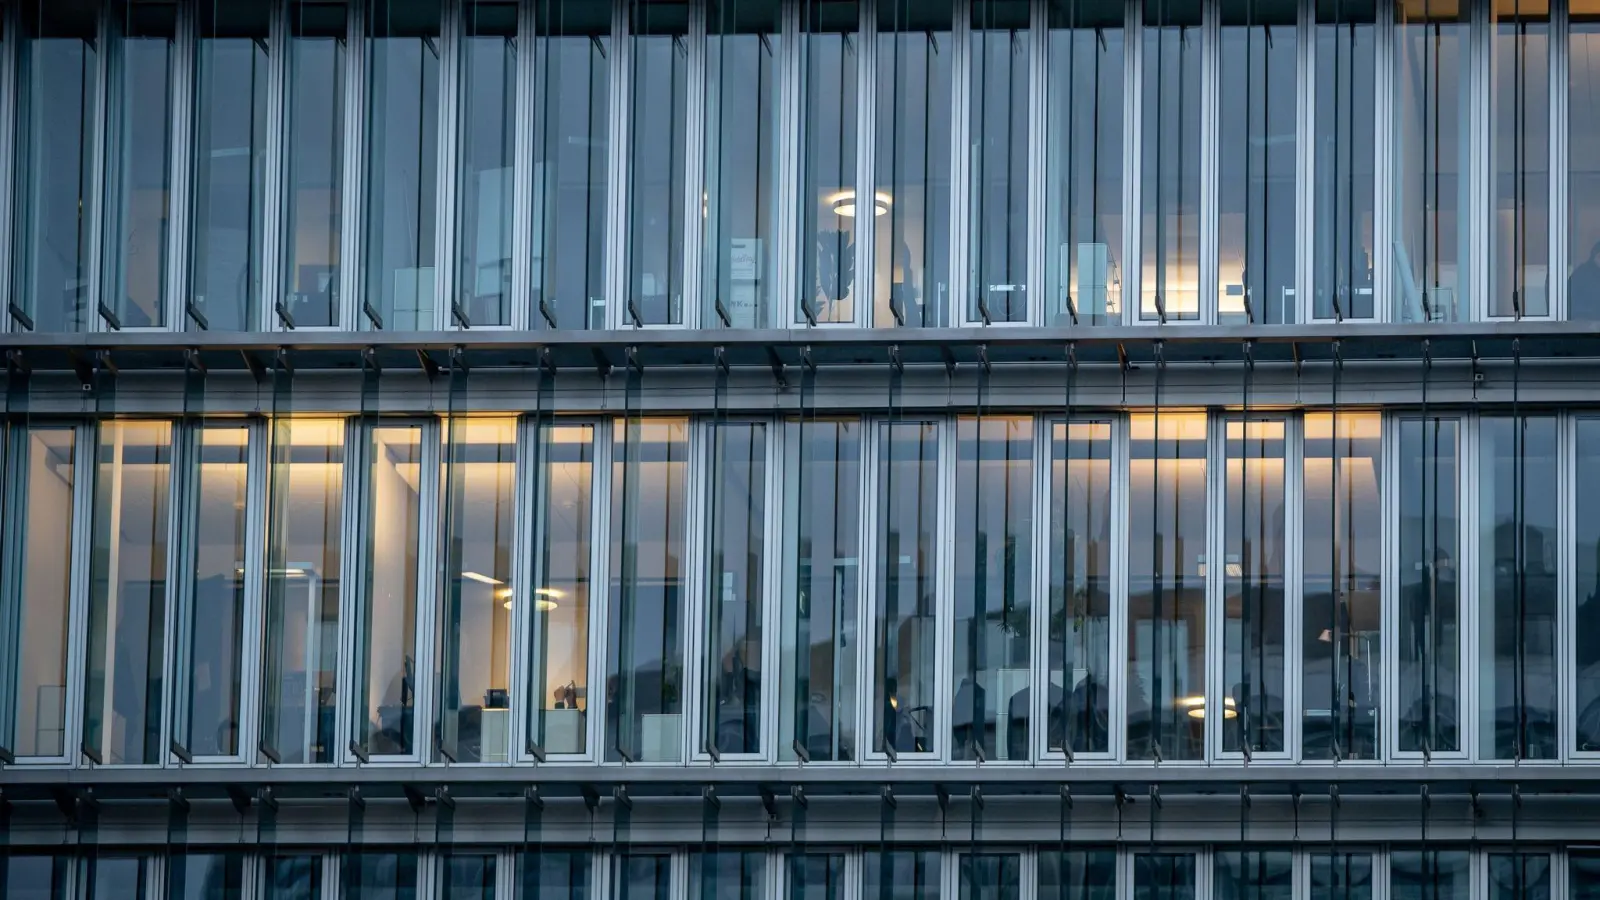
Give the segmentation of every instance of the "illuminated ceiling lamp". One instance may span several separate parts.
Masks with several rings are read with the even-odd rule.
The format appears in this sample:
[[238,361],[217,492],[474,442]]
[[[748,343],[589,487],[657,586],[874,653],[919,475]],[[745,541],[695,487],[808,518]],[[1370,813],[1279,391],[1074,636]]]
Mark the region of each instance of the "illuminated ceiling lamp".
[[[857,216],[858,207],[856,190],[846,189],[828,197],[826,203],[837,216],[853,218]],[[892,204],[891,196],[885,192],[880,191],[874,193],[874,216],[882,216],[888,212]]]

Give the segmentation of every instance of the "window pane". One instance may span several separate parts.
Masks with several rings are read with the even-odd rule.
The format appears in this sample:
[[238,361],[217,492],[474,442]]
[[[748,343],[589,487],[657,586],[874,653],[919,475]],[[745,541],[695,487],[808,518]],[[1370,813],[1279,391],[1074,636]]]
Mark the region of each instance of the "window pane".
[[1296,170],[1299,153],[1297,113],[1297,3],[1292,0],[1264,0],[1251,4],[1221,4],[1219,102],[1218,269],[1218,321],[1278,324],[1295,321]]
[[1130,623],[1127,756],[1131,759],[1201,759],[1204,751],[1205,681],[1205,594],[1207,525],[1206,494],[1206,417],[1201,414],[1133,415],[1130,446],[1128,594]]
[[6,477],[8,506],[4,566],[8,570],[0,587],[0,606],[7,629],[0,639],[10,661],[0,672],[0,743],[18,757],[60,757],[68,751],[65,745],[72,565],[76,435],[72,428],[15,427],[10,430]]
[[103,764],[155,764],[162,761],[166,750],[160,744],[165,638],[165,622],[172,446],[172,425],[166,422],[105,421],[99,427],[94,494],[88,673],[84,718],[84,746],[99,756]]
[[1411,850],[1391,852],[1390,895],[1394,900],[1467,900],[1471,895],[1470,890],[1471,876],[1469,864],[1469,852],[1465,850],[1438,851],[1434,850]]
[[1031,711],[1030,668],[1033,506],[1033,424],[1030,418],[959,419],[956,477],[956,525],[954,664],[955,687],[952,711],[952,759],[983,759],[1028,760]]
[[240,691],[243,675],[247,523],[250,432],[247,426],[206,427],[193,437],[196,460],[191,470],[194,529],[188,604],[182,610],[187,619],[183,626],[187,644],[182,650],[179,680],[187,689],[186,706],[178,711],[180,721],[175,736],[194,756],[229,756],[239,753]]
[[278,755],[282,763],[331,762],[333,753],[337,674],[345,450],[344,421],[279,418],[274,424],[266,633],[262,743]]
[[147,893],[146,887],[147,860],[143,858],[115,857],[102,857],[90,855],[84,862],[88,887],[84,894],[85,900],[145,900]]
[[8,900],[67,900],[70,857],[58,856],[9,855],[0,858],[0,872],[3,876],[0,886]]
[[1285,422],[1280,419],[1262,420],[1226,421],[1223,603],[1224,607],[1223,744],[1224,752],[1281,752],[1285,750],[1286,611],[1285,606]]
[[1499,759],[1554,758],[1557,754],[1557,702],[1559,687],[1556,670],[1558,514],[1557,419],[1548,416],[1485,417],[1480,420],[1482,451],[1479,495],[1480,543],[1479,671],[1483,673],[1479,692],[1480,756]]
[[447,469],[448,516],[451,524],[442,639],[442,673],[439,726],[441,746],[457,762],[506,762],[509,749],[511,621],[514,597],[511,592],[515,498],[517,423],[515,419],[457,419],[450,424]]
[[170,239],[171,94],[172,58],[176,24],[176,6],[122,3],[117,13],[122,31],[110,86],[107,181],[106,262],[109,267],[101,301],[119,327],[158,327],[165,324],[166,255]]
[[1515,854],[1491,853],[1488,860],[1489,900],[1551,900],[1551,857],[1541,853],[1519,853]]
[[699,854],[699,900],[759,900],[766,897],[765,880],[765,852],[750,851],[705,853]]
[[1570,11],[1568,102],[1566,119],[1568,130],[1568,253],[1571,270],[1568,279],[1568,317],[1574,320],[1600,320],[1600,7],[1592,4],[1576,4]]
[[1372,855],[1368,853],[1332,853],[1319,850],[1308,851],[1310,862],[1310,896],[1317,898],[1338,898],[1342,900],[1373,900],[1373,874]]
[[1144,5],[1142,61],[1141,242],[1140,315],[1141,320],[1195,320],[1199,318],[1200,151],[1201,7],[1199,0],[1172,0],[1166,3]]
[[669,900],[671,893],[671,857],[666,855],[621,854],[615,857],[613,872],[613,900]]
[[1432,417],[1401,421],[1398,474],[1400,527],[1399,546],[1399,748],[1403,751],[1448,751],[1460,749],[1458,698],[1461,675],[1459,665],[1460,605],[1458,583],[1459,534],[1458,447],[1459,422]]
[[423,467],[422,429],[418,426],[382,426],[371,429],[367,445],[365,581],[357,646],[356,676],[359,680],[354,717],[354,739],[369,755],[408,755],[416,752],[414,715],[418,585]]
[[807,854],[788,856],[788,900],[841,900],[845,896],[846,886],[843,879],[846,861],[842,854]]
[[1376,102],[1375,3],[1371,0],[1318,0],[1313,37],[1315,100],[1313,119],[1315,150],[1312,203],[1314,219],[1313,317],[1369,319],[1375,316],[1373,285],[1376,147]]
[[794,423],[798,438],[785,467],[791,473],[788,502],[794,537],[788,547],[784,597],[783,681],[779,752],[782,759],[796,759],[800,748],[811,761],[856,759],[857,660],[862,506],[862,425],[856,421],[809,421]]
[[1027,245],[1029,178],[1030,6],[1021,0],[978,0],[973,4],[970,36],[971,174],[973,182],[972,244],[974,281],[967,316],[971,321],[1020,322],[1028,320]]
[[776,183],[779,146],[776,139],[780,60],[774,55],[783,51],[780,0],[737,0],[709,6],[706,60],[705,206],[703,220],[703,322],[709,328],[727,324],[738,329],[771,325],[777,256]]
[[242,852],[219,854],[193,853],[177,853],[168,859],[167,892],[169,900],[239,900],[243,897],[245,856]]
[[763,630],[762,608],[765,595],[767,430],[763,424],[713,425],[713,458],[709,572],[707,603],[707,687],[702,736],[721,753],[761,753],[761,709]]
[[368,110],[365,263],[367,325],[399,331],[430,330],[435,327],[435,230],[437,219],[439,80],[439,6],[406,4],[398,0],[373,0],[368,15]]
[[1600,856],[1589,853],[1575,853],[1569,856],[1568,863],[1569,896],[1571,900],[1595,900],[1600,897]]
[[877,12],[877,142],[875,151],[874,326],[943,326],[949,299],[950,269],[951,164],[950,159],[953,4],[915,0],[879,0]]
[[92,193],[95,135],[101,118],[97,104],[97,15],[94,5],[75,7],[39,2],[20,4],[24,39],[18,42],[17,129],[15,150],[14,269],[10,303],[24,315],[14,318],[19,328],[31,321],[33,329],[44,332],[86,331],[96,313],[90,306],[90,236],[99,198]]
[[442,900],[495,900],[496,857],[492,855],[463,855],[451,853],[443,859]]
[[688,459],[688,422],[683,419],[617,420],[613,429],[611,573],[607,663],[606,758],[640,761],[675,761],[680,758],[682,726],[683,648],[680,634],[687,510],[685,500]]
[[534,603],[532,611],[531,710],[530,736],[545,753],[580,753],[585,750],[587,734],[590,590],[592,585],[591,552],[593,514],[594,438],[592,426],[544,426],[539,437],[539,498]]
[[408,853],[361,853],[346,856],[343,863],[346,868],[344,879],[346,900],[416,900],[418,883],[418,861],[416,855]]
[[875,751],[932,752],[935,695],[938,456],[938,423],[929,422],[895,422],[879,425],[877,544],[878,575],[876,580],[874,702]]
[[960,858],[959,883],[959,900],[1019,900],[1021,893],[1020,856],[1013,854],[963,854]]
[[1050,6],[1048,46],[1046,257],[1045,261],[1049,290],[1049,324],[1080,324],[1101,325],[1121,322],[1124,218],[1122,178],[1125,80],[1125,4],[1116,0],[1089,0]]
[[604,272],[610,105],[611,10],[609,4],[580,0],[547,0],[536,7],[537,32],[535,106],[542,111],[531,122],[534,155],[532,260],[530,266],[533,298],[541,319],[551,328],[578,329],[603,327],[605,305]]
[[1217,900],[1291,900],[1293,893],[1291,855],[1289,851],[1220,851],[1215,854],[1215,883],[1213,895]]
[[263,861],[265,872],[265,900],[320,900],[322,893],[323,861],[320,856],[273,856]]
[[342,242],[344,82],[346,27],[344,5],[291,0],[286,122],[293,140],[287,142],[286,259],[284,309],[297,327],[335,326],[340,323],[339,288]]
[[1038,858],[1039,880],[1038,900],[1114,900],[1116,895],[1117,871],[1116,851],[1112,850],[1063,851],[1057,852],[1041,849]]
[[1134,855],[1133,862],[1134,877],[1133,900],[1196,900],[1196,863],[1193,854],[1181,854],[1140,853]]
[[1302,741],[1305,758],[1377,759],[1380,749],[1380,706],[1382,693],[1381,588],[1383,576],[1383,517],[1380,489],[1382,463],[1381,416],[1374,412],[1307,413],[1304,422],[1303,520],[1304,618],[1301,639],[1304,719]]
[[542,851],[523,854],[520,859],[522,878],[519,900],[589,900],[592,866],[591,855],[586,851]]
[[688,63],[688,6],[683,4],[654,4],[641,0],[631,1],[631,156],[629,170],[629,306],[625,320],[632,324],[678,324],[682,323],[684,199],[686,168],[686,142]]
[[1468,77],[1470,4],[1456,0],[1406,0],[1396,4],[1392,178],[1394,185],[1394,317],[1397,321],[1464,320],[1467,282],[1463,271],[1470,231],[1463,220],[1471,206],[1467,171],[1470,148],[1470,92],[1475,79]]
[[888,851],[874,852],[869,850],[863,853],[863,897],[867,900],[935,900],[940,894],[940,854],[935,851]]
[[[1600,507],[1593,503],[1577,502],[1574,507],[1576,612],[1571,637],[1575,651],[1577,723],[1574,750],[1600,752]],[[1579,474],[1600,471],[1600,419],[1580,418],[1574,422],[1576,455],[1575,470]],[[1595,863],[1595,873],[1600,877],[1600,858]],[[1600,892],[1600,881],[1595,889]]]
[[[860,295],[856,288],[855,258],[858,222],[867,217],[858,215],[857,155],[859,4],[853,0],[803,0],[800,11],[801,53],[804,83],[801,92],[801,199],[803,219],[797,251],[801,264],[799,305],[794,322],[853,322]],[[887,213],[889,207],[874,197],[873,217]]]
[[1053,425],[1050,515],[1051,604],[1048,623],[1047,747],[1052,750],[1070,749],[1075,753],[1109,751],[1110,682],[1112,501],[1111,426],[1109,422],[1072,422]]
[[1490,282],[1490,316],[1539,316],[1548,315],[1549,243],[1550,74],[1549,69],[1550,10],[1548,0],[1500,0],[1494,4],[1492,124],[1494,138],[1490,146],[1494,211]]
[[511,325],[512,208],[517,95],[517,3],[504,0],[471,0],[465,5],[461,69],[460,171],[458,185],[458,223],[459,269],[453,302],[472,326],[502,326]]
[[[270,11],[267,7],[210,0],[201,4],[198,73],[196,83],[196,140],[193,205],[194,227],[190,293],[194,307],[207,329],[223,331],[257,330],[263,243],[262,219],[266,166],[267,90],[270,64],[267,39]],[[190,320],[188,328],[202,323]]]

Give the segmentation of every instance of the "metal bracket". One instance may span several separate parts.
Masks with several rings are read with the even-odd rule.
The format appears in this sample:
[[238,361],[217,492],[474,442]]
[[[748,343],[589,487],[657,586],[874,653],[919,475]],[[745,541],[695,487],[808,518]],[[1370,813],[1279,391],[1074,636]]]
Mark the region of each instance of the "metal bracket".
[[808,808],[809,802],[802,786],[798,785],[791,786],[791,799],[799,806],[803,808]]
[[789,384],[785,374],[785,365],[774,347],[769,346],[765,349],[774,380],[780,388],[788,389]]
[[402,791],[409,806],[414,814],[418,814],[426,807],[427,799],[423,794],[420,789],[413,785],[409,784],[402,784]]
[[418,349],[416,352],[419,364],[430,382],[436,381],[441,372],[441,368],[438,364],[425,349]]
[[774,821],[778,819],[779,813],[775,794],[769,785],[761,785],[758,789],[759,794],[762,805],[770,820]]

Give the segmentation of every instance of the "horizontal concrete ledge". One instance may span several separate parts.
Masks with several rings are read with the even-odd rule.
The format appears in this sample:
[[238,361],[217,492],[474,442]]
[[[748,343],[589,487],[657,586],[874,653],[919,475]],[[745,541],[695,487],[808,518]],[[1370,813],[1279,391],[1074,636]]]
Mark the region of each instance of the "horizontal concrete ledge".
[[807,359],[819,366],[890,363],[890,346],[904,365],[1032,364],[1065,362],[1069,345],[1081,365],[1122,365],[1154,361],[1158,344],[1163,360],[1175,364],[1242,360],[1246,341],[1256,362],[1328,362],[1337,354],[1345,361],[1422,359],[1424,341],[1433,360],[1600,358],[1600,322],[1499,321],[1458,323],[1342,323],[1272,326],[1210,325],[1122,326],[1091,328],[1009,326],[912,329],[655,329],[588,331],[467,330],[448,332],[374,332],[316,331],[231,333],[146,331],[0,335],[7,357],[36,370],[70,370],[92,364],[103,350],[120,370],[182,368],[187,350],[195,349],[209,367],[244,369],[269,364],[280,351],[306,368],[359,367],[361,351],[371,349],[378,365],[448,365],[450,352],[459,350],[466,365],[501,367],[552,365],[556,368],[703,365],[798,367]]
[[1415,794],[1424,786],[1445,793],[1600,794],[1600,766],[1540,764],[1259,764],[1251,766],[1125,765],[1003,766],[902,764],[894,766],[812,766],[728,765],[714,767],[590,765],[468,766],[255,767],[109,768],[59,769],[10,767],[0,771],[0,791],[10,799],[46,799],[62,792],[89,792],[102,799],[162,797],[172,787],[198,798],[227,796],[230,788],[251,794],[268,787],[279,797],[327,797],[355,787],[372,796],[402,796],[408,787],[430,795],[441,785],[459,797],[519,796],[531,786],[547,797],[613,796],[619,788],[634,797],[699,797],[707,786],[726,796],[793,795],[795,790],[817,797],[879,795],[886,786],[904,796],[969,795],[974,788],[991,796],[1057,794],[1064,787],[1076,795],[1146,795],[1153,789],[1170,796],[1189,794],[1238,794],[1242,786],[1263,795],[1326,794],[1336,785],[1341,794]]

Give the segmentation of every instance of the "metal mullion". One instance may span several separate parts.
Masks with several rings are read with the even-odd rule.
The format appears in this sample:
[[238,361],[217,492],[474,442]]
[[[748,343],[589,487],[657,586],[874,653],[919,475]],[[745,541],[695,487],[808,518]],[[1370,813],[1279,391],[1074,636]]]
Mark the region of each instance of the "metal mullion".
[[888,427],[888,420],[870,416],[864,420],[861,446],[862,460],[862,526],[859,536],[858,633],[861,637],[860,650],[855,659],[857,700],[856,705],[858,748],[854,761],[858,766],[870,762],[882,762],[886,757],[876,746],[877,708],[877,685],[875,673],[880,665],[877,635],[877,613],[883,602],[883,592],[877,590],[878,533],[884,521],[879,486],[879,459],[882,431]]
[[[1397,661],[1399,645],[1397,629],[1399,624],[1398,600],[1400,514],[1397,493],[1389,486],[1398,471],[1399,455],[1399,434],[1404,420],[1400,415],[1391,412],[1383,414],[1380,441],[1383,465],[1379,474],[1380,500],[1384,530],[1382,545],[1383,564],[1380,585],[1380,631],[1381,659]],[[1382,666],[1380,674],[1382,698],[1380,710],[1378,758],[1384,761],[1399,758],[1398,665]]]
[[431,676],[439,670],[437,658],[441,636],[434,633],[439,626],[445,561],[443,543],[445,535],[442,480],[448,476],[445,469],[450,460],[449,431],[437,418],[430,418],[420,426],[422,469],[419,477],[417,593],[413,645],[416,674],[413,681],[412,733],[413,751],[407,757],[425,763],[433,760],[434,742],[423,738],[433,732],[435,702],[439,691],[439,679]]
[[83,304],[83,319],[79,324],[82,331],[95,332],[108,330],[99,311],[104,294],[106,227],[107,164],[111,155],[110,140],[111,124],[108,104],[111,97],[111,61],[114,54],[115,22],[111,3],[103,3],[99,11],[96,37],[94,106],[100,121],[94,131],[91,168],[92,175],[87,194],[100,202],[90,210],[88,251],[88,294]]
[[1286,419],[1288,443],[1285,455],[1284,475],[1285,483],[1285,562],[1283,575],[1284,619],[1284,746],[1287,760],[1298,763],[1302,757],[1301,743],[1303,719],[1304,523],[1305,480],[1304,476],[1305,420],[1303,414]]
[[163,311],[165,329],[186,331],[189,321],[191,264],[193,260],[193,188],[197,146],[195,136],[198,81],[203,75],[198,64],[198,0],[180,0],[176,7],[176,22],[169,69],[169,160],[168,232],[172,237],[166,247]]
[[1130,551],[1129,483],[1130,479],[1130,416],[1124,412],[1112,416],[1111,475],[1111,520],[1114,524],[1111,536],[1110,561],[1110,661],[1108,676],[1111,704],[1108,726],[1109,751],[1112,759],[1121,762],[1127,759],[1126,725],[1130,642],[1129,637],[1129,593],[1128,562]]
[[[1204,497],[1207,531],[1202,544],[1205,548],[1204,604],[1205,640],[1202,651],[1206,664],[1202,693],[1206,699],[1206,712],[1225,709],[1224,667],[1226,654],[1225,575],[1225,556],[1228,503],[1226,479],[1227,465],[1226,427],[1229,421],[1242,419],[1224,413],[1212,414],[1206,414],[1207,447]],[[1201,758],[1206,761],[1232,760],[1237,754],[1224,752],[1222,726],[1226,714],[1204,716],[1204,749]],[[1157,428],[1155,441],[1159,447],[1160,436]]]
[[1555,646],[1556,679],[1558,692],[1556,733],[1559,744],[1554,759],[1564,762],[1570,759],[1576,733],[1576,692],[1577,674],[1573,641],[1564,636],[1576,634],[1576,576],[1575,463],[1574,419],[1570,413],[1559,413],[1557,421],[1557,515],[1559,539],[1557,543],[1557,574],[1556,634],[1563,636]]
[[1138,324],[1142,307],[1142,251],[1141,244],[1142,206],[1142,157],[1143,30],[1141,0],[1126,0],[1124,32],[1124,87],[1122,112],[1124,143],[1121,178],[1122,186],[1122,209],[1123,283],[1120,303],[1122,325]]
[[1313,294],[1313,271],[1315,256],[1315,113],[1316,101],[1315,58],[1316,0],[1298,0],[1296,42],[1297,109],[1296,114],[1295,219],[1297,226],[1294,243],[1296,304],[1285,309],[1297,315],[1296,322],[1315,322]]
[[246,477],[246,516],[244,572],[245,598],[240,663],[243,667],[240,687],[239,710],[238,753],[245,765],[252,765],[256,755],[248,749],[258,747],[261,716],[260,708],[265,639],[263,626],[267,588],[266,557],[268,534],[270,439],[273,422],[267,419],[258,418],[249,425],[248,471]]
[[717,502],[721,494],[718,468],[719,421],[692,416],[688,422],[687,436],[689,447],[685,515],[687,519],[684,540],[685,558],[700,561],[700,565],[685,567],[685,596],[679,610],[683,617],[680,627],[685,662],[694,661],[683,674],[682,733],[686,753],[679,758],[690,764],[714,760],[707,746],[714,742],[714,734],[707,735],[704,717],[709,708],[710,681],[718,662],[709,656],[713,638],[709,632],[714,603],[708,595],[714,579],[696,576],[699,570],[708,570],[711,565]]
[[[1569,272],[1570,252],[1568,226],[1570,203],[1569,153],[1570,125],[1568,119],[1570,107],[1570,33],[1569,4],[1556,0],[1550,5],[1549,28],[1549,107],[1548,114],[1549,135],[1548,182],[1548,272]],[[1559,322],[1567,318],[1569,302],[1566,279],[1553,278],[1548,281],[1548,311],[1551,318]]]
[[[1216,324],[1219,319],[1219,242],[1218,238],[1220,154],[1220,62],[1218,48],[1220,36],[1220,0],[1203,1],[1200,34],[1200,107],[1199,190],[1200,198],[1197,321],[1203,324]],[[1207,731],[1214,730],[1208,720]]]
[[268,28],[267,96],[262,225],[262,291],[255,322],[250,325],[253,330],[276,331],[284,329],[276,312],[277,305],[284,300],[283,271],[287,253],[286,180],[288,161],[288,109],[291,33],[286,0],[278,0],[272,4]]
[[1491,256],[1494,243],[1490,232],[1492,193],[1490,189],[1493,161],[1492,138],[1494,87],[1491,71],[1494,65],[1494,11],[1490,5],[1473,3],[1467,31],[1469,41],[1467,86],[1470,93],[1465,112],[1469,126],[1468,161],[1470,176],[1467,194],[1468,208],[1466,238],[1470,243],[1457,251],[1460,259],[1471,261],[1464,274],[1470,301],[1463,312],[1458,294],[1457,315],[1477,313],[1478,321],[1489,320]]
[[[534,536],[543,531],[542,515],[534,482],[542,474],[542,461],[537,449],[540,445],[539,418],[519,417],[516,426],[517,440],[513,486],[514,508],[521,513],[514,516],[510,586],[513,596],[533,597],[532,589],[536,581],[534,558]],[[513,763],[528,763],[532,758],[526,749],[534,735],[529,727],[532,709],[532,649],[535,645],[531,617],[527,611],[529,604],[513,604],[509,634],[510,725],[508,732],[507,760]]]
[[615,52],[611,55],[609,94],[610,140],[607,160],[608,241],[605,252],[606,328],[621,329],[628,323],[626,318],[631,245],[628,220],[631,200],[631,167],[629,157],[631,134],[632,50],[629,25],[629,4],[635,0],[612,0],[612,44]]
[[[1374,193],[1373,244],[1375,248],[1391,247],[1395,228],[1395,208],[1391,178],[1393,162],[1392,104],[1394,100],[1393,68],[1395,64],[1393,49],[1395,45],[1395,0],[1376,0],[1375,9],[1374,42],[1375,58],[1378,62],[1374,74]],[[1393,318],[1391,288],[1391,253],[1377,252],[1373,261],[1373,305],[1375,322],[1385,322]]]
[[[193,616],[195,605],[193,571],[198,550],[198,515],[200,479],[200,448],[204,429],[203,418],[199,411],[186,410],[183,418],[172,423],[172,472],[169,478],[170,506],[166,589],[166,651],[163,655],[166,668],[163,695],[161,699],[163,725],[159,753],[163,766],[171,765],[175,756],[171,748],[178,745],[179,722],[187,724],[186,703],[193,688],[192,669]],[[188,752],[189,736],[186,732],[181,746]]]
[[365,299],[364,268],[360,263],[364,252],[365,212],[365,151],[368,128],[366,70],[367,43],[366,34],[367,3],[358,1],[347,5],[347,26],[343,73],[345,81],[340,237],[341,258],[345,261],[339,266],[339,285],[340,309],[335,312],[341,331],[361,331],[361,310]]
[[[931,746],[933,759],[949,762],[954,756],[952,729],[953,725],[955,613],[954,595],[956,540],[956,505],[958,417],[947,416],[935,423],[937,487],[935,502],[935,545],[938,549],[935,574],[935,648],[934,683],[933,739]],[[981,430],[977,430],[978,443],[981,448]]]
[[[762,646],[761,653],[763,672],[781,673],[782,652],[783,579],[785,495],[784,488],[785,460],[784,423],[781,418],[764,419],[767,431],[766,448],[765,520],[763,526],[764,543],[762,564],[765,593],[762,609]],[[779,759],[780,729],[780,678],[762,678],[759,700],[759,724],[762,741],[761,759],[769,764]]]
[[[856,197],[876,197],[877,81],[877,22],[873,0],[859,0],[859,24],[857,32],[856,77],[857,106],[856,137]],[[874,240],[854,240],[855,254],[853,314],[852,324],[858,327],[873,327],[876,288]],[[875,235],[877,227],[862,229]],[[886,4],[897,0],[876,0]]]
[[[951,47],[951,83],[950,172],[950,235],[977,238],[975,209],[980,205],[976,196],[982,188],[982,178],[974,169],[974,159],[982,156],[971,152],[972,112],[975,91],[982,89],[978,83],[987,73],[981,70],[974,75],[971,48],[973,7],[985,0],[946,0],[952,8]],[[950,292],[946,300],[945,321],[980,324],[982,320],[972,323],[970,297],[974,290],[981,254],[973,251],[970,240],[952,239],[949,245],[948,256]],[[925,172],[925,178],[934,178],[934,172]]]
[[515,89],[512,156],[513,178],[512,182],[510,327],[514,330],[529,330],[534,327],[532,305],[534,218],[534,171],[537,164],[535,146],[538,136],[535,124],[539,109],[535,101],[539,87],[538,66],[542,49],[537,29],[537,0],[518,0],[517,16]]
[[706,219],[702,212],[705,204],[705,171],[707,156],[708,94],[712,89],[707,73],[708,42],[707,7],[710,0],[693,0],[689,5],[685,99],[686,109],[683,201],[682,279],[682,303],[679,328],[699,328],[709,324],[704,317],[706,300],[703,280]]
[[[1479,521],[1480,504],[1478,468],[1481,436],[1480,418],[1476,413],[1457,416],[1456,479],[1457,502],[1456,529],[1457,589],[1456,593],[1457,639],[1455,678],[1458,755],[1469,760],[1477,760],[1481,755],[1477,739],[1479,678],[1468,676],[1469,667],[1477,672],[1476,656],[1480,617],[1478,564],[1480,552],[1477,530],[1471,526]],[[1520,423],[1513,420],[1513,430],[1520,428]],[[1514,524],[1520,517],[1514,512]]]
[[1050,682],[1049,670],[1048,627],[1052,604],[1051,577],[1057,564],[1050,542],[1053,508],[1054,432],[1057,422],[1067,422],[1044,413],[1030,418],[1034,431],[1032,445],[1034,464],[1031,481],[1033,529],[1030,535],[1032,570],[1027,589],[1030,593],[1029,642],[1030,675],[1029,740],[1026,759],[1033,762],[1057,759],[1049,748],[1048,719]]
[[360,611],[366,580],[362,535],[365,516],[367,444],[370,435],[366,413],[348,418],[345,423],[345,470],[343,484],[341,522],[341,546],[350,550],[341,554],[341,575],[337,659],[338,672],[337,689],[343,699],[335,704],[334,745],[329,755],[331,766],[350,765],[353,761],[347,746],[351,739],[356,675],[356,646],[362,626]]
[[[19,95],[24,81],[18,70],[20,59],[19,45],[27,39],[22,26],[19,4],[7,4],[0,11],[0,31],[5,37],[0,42],[0,121],[12,126],[0,130],[0,172],[16,172],[16,148],[19,129]],[[15,301],[12,290],[13,241],[0,239],[0,309],[9,310]],[[0,222],[11,228],[16,222],[13,190],[0,190]],[[21,328],[13,325],[12,317],[8,313],[0,316],[0,334]]]
[[[592,501],[590,550],[591,554],[591,584],[588,669],[589,685],[605,685],[609,679],[606,672],[612,579],[610,569],[611,517],[614,483],[614,450],[613,435],[618,419],[611,417],[594,421],[593,429],[593,462],[591,478]],[[602,691],[600,697],[589,696],[587,708],[585,758],[605,763],[603,747],[610,700]]]
[[464,143],[465,117],[462,112],[467,86],[465,71],[465,5],[472,0],[440,0],[439,19],[440,30],[437,99],[434,249],[435,280],[434,284],[433,327],[438,330],[455,330],[458,326],[453,311],[460,306],[459,255],[456,251],[461,212],[459,200],[464,169],[460,162],[460,150]]
[[97,420],[79,422],[74,430],[73,539],[71,558],[67,682],[63,754],[52,762],[64,763],[74,769],[83,765],[81,752],[86,696],[86,679],[88,627],[91,581],[88,571],[92,557],[92,527],[94,458],[98,427]]
[[1030,65],[1027,152],[1028,205],[1027,210],[1027,243],[1025,265],[1028,293],[1028,323],[1037,326],[1049,325],[1049,301],[1046,288],[1048,243],[1046,236],[1048,215],[1046,192],[1050,183],[1048,135],[1049,119],[1049,61],[1048,0],[1032,0],[1028,40]]
[[775,112],[777,176],[773,197],[776,219],[773,238],[777,243],[769,258],[774,260],[774,291],[769,294],[772,308],[764,311],[756,327],[790,328],[796,317],[793,305],[799,292],[797,219],[800,208],[802,167],[799,160],[802,83],[802,59],[799,4],[781,4],[781,29],[779,49],[775,59],[778,101]]

